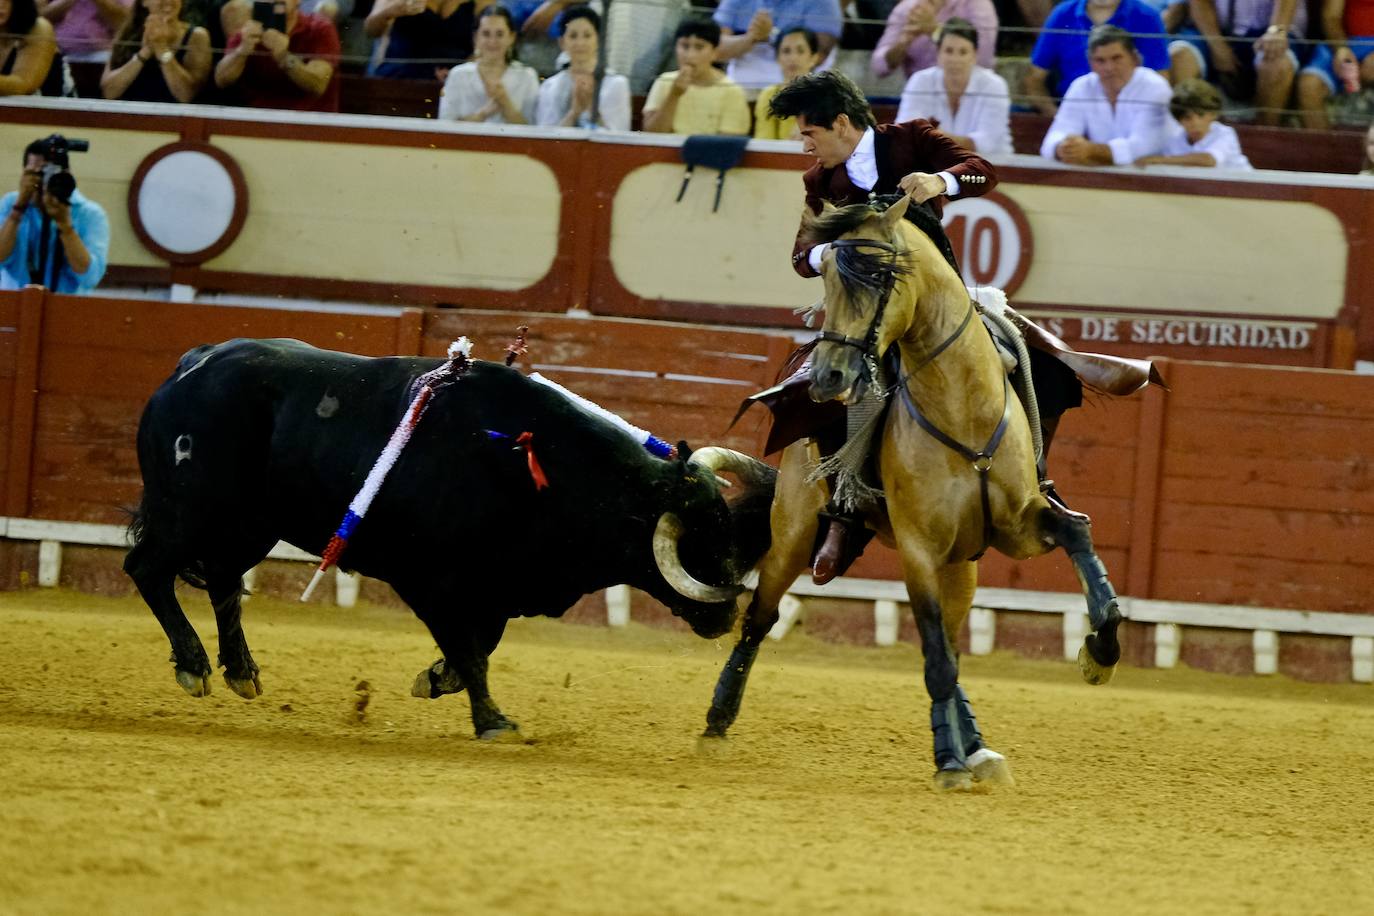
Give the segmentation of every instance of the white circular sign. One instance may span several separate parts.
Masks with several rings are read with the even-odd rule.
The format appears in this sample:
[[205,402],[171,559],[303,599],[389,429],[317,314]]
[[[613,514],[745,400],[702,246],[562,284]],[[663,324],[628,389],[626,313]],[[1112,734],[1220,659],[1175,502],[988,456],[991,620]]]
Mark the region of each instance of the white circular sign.
[[219,241],[229,229],[234,215],[236,201],[234,183],[224,165],[206,153],[190,150],[173,152],[157,161],[147,172],[139,189],[137,208],[146,234],[158,245],[170,252],[188,254],[203,251]]
[[943,223],[955,251],[965,283],[971,286],[991,286],[1006,290],[1017,275],[1026,245],[1021,233],[1024,220],[1018,220],[997,198],[980,197],[952,200],[944,210]]

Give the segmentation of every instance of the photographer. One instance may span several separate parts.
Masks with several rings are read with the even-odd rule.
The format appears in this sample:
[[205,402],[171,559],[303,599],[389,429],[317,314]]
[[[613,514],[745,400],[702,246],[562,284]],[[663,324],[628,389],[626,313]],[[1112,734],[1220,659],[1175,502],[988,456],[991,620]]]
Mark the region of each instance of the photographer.
[[75,180],[68,168],[68,151],[84,151],[88,145],[85,141],[69,140],[57,134],[30,144],[25,151],[18,190],[0,197],[0,210],[5,214],[0,229],[0,288],[16,289],[32,282],[61,293],[86,293],[95,288],[103,277],[108,257],[109,225],[103,209],[76,190]]

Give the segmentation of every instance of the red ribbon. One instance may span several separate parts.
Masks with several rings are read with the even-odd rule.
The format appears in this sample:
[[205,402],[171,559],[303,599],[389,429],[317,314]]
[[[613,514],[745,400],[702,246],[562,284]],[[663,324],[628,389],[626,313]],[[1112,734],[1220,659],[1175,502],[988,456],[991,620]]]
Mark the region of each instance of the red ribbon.
[[547,479],[532,448],[532,433],[527,431],[522,433],[517,437],[516,442],[525,450],[529,470],[537,490],[541,490],[549,486]]

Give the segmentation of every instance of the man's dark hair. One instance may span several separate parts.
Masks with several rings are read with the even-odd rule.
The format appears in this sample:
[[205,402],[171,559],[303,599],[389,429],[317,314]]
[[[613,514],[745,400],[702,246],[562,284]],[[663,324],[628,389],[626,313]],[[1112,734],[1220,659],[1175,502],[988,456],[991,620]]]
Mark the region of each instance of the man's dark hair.
[[1190,113],[1201,114],[1219,114],[1222,108],[1222,99],[1218,89],[1205,81],[1195,78],[1189,78],[1180,82],[1174,89],[1169,106],[1170,114],[1177,120]]
[[1127,52],[1134,55],[1137,51],[1134,40],[1130,33],[1119,27],[1108,23],[1103,23],[1093,27],[1089,34],[1087,51],[1089,55],[1100,47],[1119,42]]
[[54,147],[50,137],[31,142],[25,149],[22,162],[26,165],[30,156],[37,156],[48,162],[59,166],[64,169],[69,168],[69,159],[64,149]]
[[681,21],[674,33],[674,45],[679,40],[686,37],[694,37],[699,38],[714,47],[719,45],[721,37],[721,30],[719,25],[711,19],[691,18]]
[[0,34],[7,34],[19,37],[26,36],[33,28],[38,17],[38,12],[35,0],[12,0],[8,20],[0,25]]
[[876,121],[866,98],[856,84],[843,74],[833,71],[825,71],[799,76],[779,90],[770,101],[770,117],[781,119],[791,117],[803,116],[809,125],[830,129],[839,115],[847,115],[851,123],[859,129],[876,126]]
[[584,19],[588,21],[596,33],[600,37],[602,21],[600,15],[588,5],[583,4],[567,8],[558,18],[559,27],[560,31],[566,31],[570,23],[579,19]]
[[969,20],[958,17],[951,17],[940,26],[936,34],[936,46],[947,36],[953,36],[962,38],[972,43],[975,49],[978,47],[978,34],[976,29]]

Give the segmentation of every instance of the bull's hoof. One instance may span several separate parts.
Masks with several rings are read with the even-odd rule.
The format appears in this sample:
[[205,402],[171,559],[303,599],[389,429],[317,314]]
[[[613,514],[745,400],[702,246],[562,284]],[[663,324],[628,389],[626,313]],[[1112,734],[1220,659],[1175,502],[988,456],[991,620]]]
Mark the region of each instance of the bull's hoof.
[[[1093,657],[1085,641],[1085,645],[1081,646],[1078,654],[1077,661],[1084,680],[1088,683],[1095,686],[1105,685],[1111,681],[1116,669],[1116,665],[1102,665]],[[1088,639],[1092,638],[1091,634]]]
[[443,695],[460,693],[466,688],[456,671],[447,666],[444,659],[440,658],[428,668],[419,673],[412,684],[411,695],[418,698],[435,699]]
[[183,670],[177,669],[175,675],[178,683],[186,693],[193,697],[201,697],[209,695],[211,691],[210,677],[209,673],[195,673]]
[[953,792],[967,792],[972,791],[974,784],[973,774],[970,770],[953,766],[937,770],[933,778],[933,783],[935,790],[942,793]]
[[224,680],[229,689],[239,696],[247,700],[254,700],[264,693],[258,673],[254,672],[247,677],[233,677],[226,670],[223,675]]
[[975,780],[980,783],[993,786],[1009,786],[1015,784],[1009,764],[1003,755],[983,747],[968,757],[967,762]]

